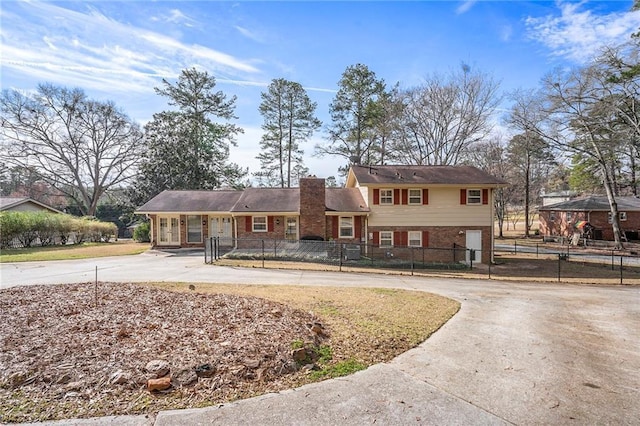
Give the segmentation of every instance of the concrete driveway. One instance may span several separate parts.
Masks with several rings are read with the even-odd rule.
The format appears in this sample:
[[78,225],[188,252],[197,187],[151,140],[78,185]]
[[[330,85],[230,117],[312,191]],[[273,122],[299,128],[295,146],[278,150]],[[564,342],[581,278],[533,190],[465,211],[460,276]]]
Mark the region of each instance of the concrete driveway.
[[365,424],[369,423],[390,424],[640,424],[640,288],[514,283],[479,280],[441,279],[386,275],[228,268],[203,264],[201,256],[168,256],[162,253],[150,252],[139,256],[41,263],[0,264],[0,288],[18,285],[94,281],[97,266],[99,280],[144,282],[155,281],[317,285],[402,288],[438,293],[459,300],[463,306],[458,314],[423,344],[386,364],[377,365],[349,377],[317,383],[294,390],[210,408],[161,412],[154,419],[141,416],[122,417],[72,422],[76,424]]

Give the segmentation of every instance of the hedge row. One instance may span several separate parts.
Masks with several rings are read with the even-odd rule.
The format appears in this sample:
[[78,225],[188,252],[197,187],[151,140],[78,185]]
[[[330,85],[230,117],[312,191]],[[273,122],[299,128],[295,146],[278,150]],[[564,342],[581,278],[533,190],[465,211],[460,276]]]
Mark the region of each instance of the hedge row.
[[43,246],[72,243],[79,244],[86,241],[99,242],[108,242],[113,236],[117,235],[117,226],[109,222],[101,222],[91,218],[79,218],[71,215],[40,212],[0,212],[0,247],[4,248],[17,246],[30,247],[35,244]]

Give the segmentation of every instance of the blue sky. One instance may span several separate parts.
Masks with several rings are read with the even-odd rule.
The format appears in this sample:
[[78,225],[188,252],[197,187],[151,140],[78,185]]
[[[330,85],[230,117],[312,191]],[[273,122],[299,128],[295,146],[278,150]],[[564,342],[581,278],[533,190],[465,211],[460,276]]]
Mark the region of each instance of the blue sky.
[[[328,110],[339,80],[347,66],[362,62],[388,83],[408,87],[420,84],[425,76],[458,68],[463,62],[501,82],[501,91],[536,87],[541,77],[555,67],[578,65],[588,60],[603,44],[620,43],[640,27],[640,12],[629,12],[632,1],[461,1],[357,2],[161,1],[81,1],[49,2],[4,0],[0,5],[1,35],[1,87],[30,91],[42,82],[81,88],[92,98],[112,101],[143,125],[153,114],[167,108],[164,100],[152,91],[163,79],[174,80],[184,68],[196,66],[217,77],[217,89],[237,96],[236,123],[245,129],[232,153],[232,160],[250,168],[251,173],[259,170],[258,154],[262,120],[258,112],[261,93],[273,78],[284,78],[301,83],[318,106],[317,116],[328,124]],[[316,176],[335,175],[340,160],[312,158],[313,145],[324,136],[320,130],[305,147],[305,163]]]

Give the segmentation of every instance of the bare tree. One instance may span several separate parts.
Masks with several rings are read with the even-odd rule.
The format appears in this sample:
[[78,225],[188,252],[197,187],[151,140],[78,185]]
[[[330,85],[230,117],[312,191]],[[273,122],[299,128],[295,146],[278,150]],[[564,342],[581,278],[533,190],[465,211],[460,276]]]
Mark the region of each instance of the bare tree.
[[[489,139],[474,144],[467,158],[467,162],[487,172],[494,176],[509,182],[512,167],[508,161],[506,148],[501,134],[496,134]],[[503,238],[504,230],[504,225],[507,220],[507,207],[511,203],[514,193],[514,186],[511,185],[507,187],[495,189],[493,200],[496,219],[498,223],[499,238]]]
[[615,194],[615,178],[612,172],[617,150],[620,146],[619,134],[616,130],[615,113],[606,101],[610,94],[610,85],[597,69],[592,66],[568,70],[557,70],[547,75],[542,82],[541,98],[533,97],[521,99],[515,103],[510,114],[510,121],[520,128],[537,134],[559,152],[578,154],[591,159],[597,164],[604,189],[609,201],[612,218],[612,226],[616,247],[622,248],[622,240]]
[[628,184],[633,195],[638,196],[640,183],[637,174],[639,168],[640,146],[640,33],[632,36],[630,41],[619,46],[606,48],[600,57],[595,61],[595,65],[599,70],[602,76],[610,86],[610,93],[606,100],[610,108],[615,112],[621,128],[618,130],[622,133],[627,132],[623,137],[623,149],[628,161]]
[[549,168],[555,162],[552,154],[546,142],[536,133],[529,131],[514,136],[509,143],[507,149],[507,157],[512,169],[511,177],[522,190],[522,205],[524,205],[525,233],[525,238],[530,237],[530,230],[533,220],[531,204],[535,198],[536,194],[540,194],[544,177],[548,175]]
[[463,65],[462,69],[447,76],[434,75],[426,79],[423,85],[404,91],[403,95],[405,107],[404,111],[403,136],[393,147],[392,151],[397,161],[406,164],[429,165],[454,165],[461,162],[471,145],[486,138],[491,130],[491,116],[500,100],[498,93],[498,84],[488,75],[481,73],[473,73],[468,66]]
[[111,102],[101,102],[88,99],[82,90],[58,87],[48,84],[41,84],[33,95],[26,95],[14,90],[1,92],[0,104],[2,131],[2,159],[9,165],[33,169],[37,171],[41,179],[73,199],[83,214],[94,215],[100,198],[108,189],[118,186],[128,179],[139,158],[140,142],[143,136],[138,126]]

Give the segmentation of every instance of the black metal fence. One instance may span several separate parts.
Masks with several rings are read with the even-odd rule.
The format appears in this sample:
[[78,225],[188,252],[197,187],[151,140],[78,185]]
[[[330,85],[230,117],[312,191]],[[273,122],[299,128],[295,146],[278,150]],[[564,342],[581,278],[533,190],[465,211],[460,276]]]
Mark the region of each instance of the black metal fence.
[[[528,241],[526,242],[516,240],[508,242],[496,241],[494,249],[497,264],[501,256],[520,258],[526,257],[544,262],[549,265],[553,265],[556,270],[555,277],[558,282],[577,277],[587,281],[597,282],[602,277],[612,282],[634,284],[640,280],[640,245],[632,243],[625,244],[626,250],[622,251],[613,249],[609,246],[594,247],[590,246],[578,246],[570,244],[568,240],[557,244],[550,244],[546,242]],[[576,268],[585,269],[580,273],[576,273]],[[597,272],[597,276],[587,274]],[[598,269],[588,269],[594,266]]]
[[495,254],[507,253],[512,254],[535,254],[536,258],[544,257],[559,258],[562,260],[570,260],[587,263],[595,263],[609,265],[613,269],[620,265],[628,267],[640,267],[640,244],[626,244],[627,250],[622,251],[605,247],[601,247],[594,250],[590,250],[594,247],[582,247],[569,244],[551,245],[546,243],[532,242],[525,243],[516,240],[508,243],[500,242],[496,242],[494,249]]
[[221,238],[212,237],[205,241],[205,263],[211,263],[221,258],[255,260],[272,260],[310,262],[342,266],[377,268],[387,268],[411,270],[420,269],[473,269],[476,254],[474,250],[454,244],[450,248],[418,247],[387,247],[370,244],[329,241],[271,239]]

